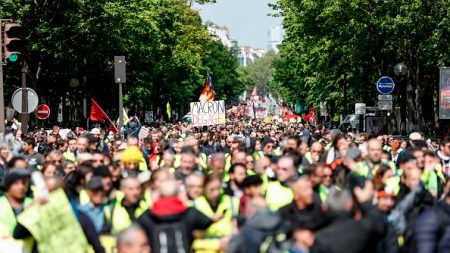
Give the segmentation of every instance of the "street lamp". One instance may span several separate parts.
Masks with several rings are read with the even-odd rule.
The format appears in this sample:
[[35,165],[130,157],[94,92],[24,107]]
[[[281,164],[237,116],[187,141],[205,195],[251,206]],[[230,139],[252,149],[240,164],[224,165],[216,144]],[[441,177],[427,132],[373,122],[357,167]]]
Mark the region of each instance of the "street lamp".
[[394,72],[396,76],[400,77],[400,81],[399,86],[400,84],[400,90],[399,90],[401,98],[401,106],[400,110],[401,118],[401,131],[403,135],[406,135],[406,86],[405,77],[407,76],[408,72],[407,66],[402,62],[397,64],[394,67]]

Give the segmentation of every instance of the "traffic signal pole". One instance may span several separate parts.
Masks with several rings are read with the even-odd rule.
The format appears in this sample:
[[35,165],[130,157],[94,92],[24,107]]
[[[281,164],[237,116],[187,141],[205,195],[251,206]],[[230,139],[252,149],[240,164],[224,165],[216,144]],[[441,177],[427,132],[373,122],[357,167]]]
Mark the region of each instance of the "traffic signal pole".
[[5,133],[5,114],[4,97],[4,93],[3,72],[3,64],[4,66],[3,57],[3,30],[3,26],[5,21],[11,21],[9,20],[0,19],[0,136],[3,137]]
[[[14,62],[18,59],[18,55],[22,54],[24,49],[23,44],[24,40],[20,24],[10,19],[0,19],[0,137],[4,136],[5,132],[5,118],[4,87],[3,72],[3,68],[8,62]],[[27,99],[25,99],[23,101],[27,107]],[[25,79],[21,81],[25,83],[26,88],[26,75]],[[24,122],[22,122],[22,130],[23,128]],[[25,122],[25,127],[27,127],[27,122]],[[25,93],[26,98],[27,98],[27,94]]]

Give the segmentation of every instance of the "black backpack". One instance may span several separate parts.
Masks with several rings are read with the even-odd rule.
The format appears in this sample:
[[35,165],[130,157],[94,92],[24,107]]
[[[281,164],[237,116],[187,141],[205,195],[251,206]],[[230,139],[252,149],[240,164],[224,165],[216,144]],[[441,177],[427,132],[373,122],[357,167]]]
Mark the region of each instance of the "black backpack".
[[154,226],[153,231],[154,238],[153,239],[152,252],[159,253],[188,253],[188,249],[190,248],[190,243],[187,235],[187,231],[186,227],[184,223],[180,221],[175,221],[169,223],[159,224]]

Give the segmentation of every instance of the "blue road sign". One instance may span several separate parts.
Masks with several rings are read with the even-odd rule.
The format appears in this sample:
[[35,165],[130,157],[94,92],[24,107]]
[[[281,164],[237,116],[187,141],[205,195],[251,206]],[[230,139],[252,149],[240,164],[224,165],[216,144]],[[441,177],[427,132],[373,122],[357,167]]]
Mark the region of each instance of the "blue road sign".
[[377,90],[382,94],[391,94],[393,91],[395,87],[395,83],[394,82],[390,77],[384,76],[379,79],[376,84]]

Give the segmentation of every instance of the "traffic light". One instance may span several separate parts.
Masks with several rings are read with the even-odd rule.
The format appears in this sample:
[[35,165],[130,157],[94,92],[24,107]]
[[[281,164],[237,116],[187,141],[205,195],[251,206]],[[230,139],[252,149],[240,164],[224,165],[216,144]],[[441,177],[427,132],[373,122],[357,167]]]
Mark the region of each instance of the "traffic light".
[[17,23],[5,23],[4,28],[4,45],[5,63],[10,62],[15,62],[18,60],[19,56],[23,54],[24,46],[24,41],[23,30],[21,25]]

